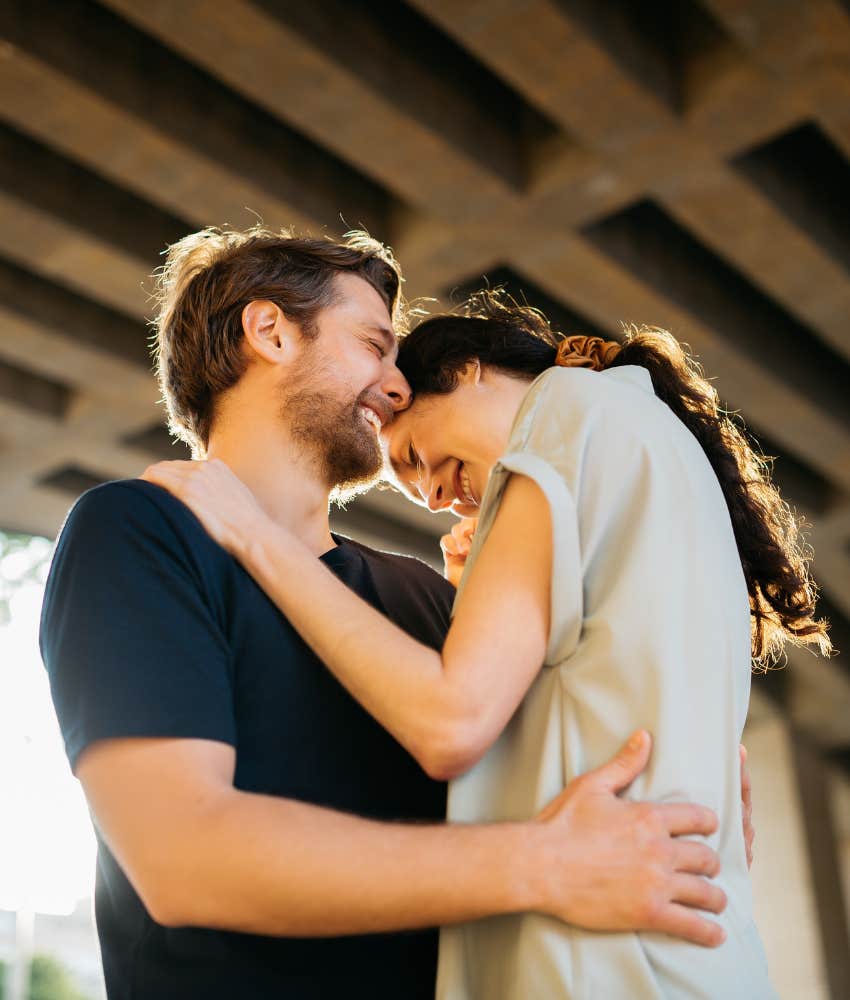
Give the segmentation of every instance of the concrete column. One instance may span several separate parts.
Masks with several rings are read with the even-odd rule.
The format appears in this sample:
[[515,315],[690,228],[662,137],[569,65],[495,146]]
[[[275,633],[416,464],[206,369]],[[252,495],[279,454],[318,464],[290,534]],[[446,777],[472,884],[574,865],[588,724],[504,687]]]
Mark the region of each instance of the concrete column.
[[808,857],[806,831],[795,772],[794,755],[787,723],[765,704],[755,705],[743,739],[747,746],[753,783],[754,821],[756,829],[755,858],[752,870],[756,921],[765,945],[772,980],[782,1000],[831,1000],[819,933],[817,905]]

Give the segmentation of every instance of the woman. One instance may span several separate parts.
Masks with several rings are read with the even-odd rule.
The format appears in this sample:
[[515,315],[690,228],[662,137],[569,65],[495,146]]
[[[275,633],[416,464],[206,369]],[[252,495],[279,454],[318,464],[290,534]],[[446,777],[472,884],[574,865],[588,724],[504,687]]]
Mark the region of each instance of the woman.
[[[607,759],[627,733],[642,725],[654,734],[654,760],[628,794],[653,801],[691,799],[713,806],[721,821],[711,845],[720,854],[727,907],[720,919],[727,942],[713,951],[652,934],[593,934],[533,914],[490,919],[443,931],[437,994],[446,1000],[529,998],[773,997],[755,925],[739,810],[738,744],[747,709],[751,657],[768,662],[786,641],[828,643],[823,624],[813,621],[814,597],[791,517],[744,438],[718,407],[715,392],[671,336],[660,330],[632,329],[623,346],[593,338],[561,338],[539,314],[492,293],[480,293],[462,315],[428,319],[402,342],[398,363],[414,391],[414,403],[384,433],[387,454],[401,488],[432,508],[480,518],[457,597],[454,620],[441,655],[417,643],[348,591],[294,538],[285,536],[258,511],[224,524],[225,502],[211,495],[198,504],[183,496],[209,529],[241,561],[350,692],[437,778],[451,779],[448,819],[459,821],[517,819],[533,815],[571,779]],[[449,569],[456,572],[466,557],[456,538],[444,544]],[[154,480],[177,491],[177,483],[164,473]]]

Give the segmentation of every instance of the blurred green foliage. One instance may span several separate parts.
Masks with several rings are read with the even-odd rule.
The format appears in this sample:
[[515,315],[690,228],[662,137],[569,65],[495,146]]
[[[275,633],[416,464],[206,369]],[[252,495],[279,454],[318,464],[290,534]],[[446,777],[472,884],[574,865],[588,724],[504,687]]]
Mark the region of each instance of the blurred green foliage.
[[53,544],[46,539],[25,534],[0,531],[0,626],[7,624],[10,619],[10,601],[16,590],[26,584],[43,582],[52,556]]
[[[67,970],[63,964],[52,956],[38,954],[33,957],[30,972],[30,981],[27,1000],[89,1000],[91,999],[76,989]],[[0,1000],[5,1000],[7,967],[0,961]]]

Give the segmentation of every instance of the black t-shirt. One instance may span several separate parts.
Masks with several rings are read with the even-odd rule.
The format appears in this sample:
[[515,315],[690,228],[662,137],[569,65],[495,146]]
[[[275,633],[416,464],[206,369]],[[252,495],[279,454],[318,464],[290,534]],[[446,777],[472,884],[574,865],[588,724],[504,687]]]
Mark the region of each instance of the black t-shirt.
[[[86,746],[100,739],[122,737],[185,737],[221,741],[236,747],[235,785],[242,790],[292,798],[374,818],[439,820],[445,817],[445,786],[430,780],[405,750],[349,696],[240,565],[212,540],[185,506],[157,486],[135,480],[107,484],[85,494],[73,509],[60,538],[47,586],[42,617],[41,647],[71,768]],[[109,1000],[250,1000],[254,998],[432,998],[438,941],[435,931],[311,939],[287,939],[195,928],[166,928],[153,921],[103,840],[99,837],[96,914]],[[453,587],[416,559],[377,552],[342,538],[337,547],[320,557],[340,579],[420,641],[439,649],[448,626]]]

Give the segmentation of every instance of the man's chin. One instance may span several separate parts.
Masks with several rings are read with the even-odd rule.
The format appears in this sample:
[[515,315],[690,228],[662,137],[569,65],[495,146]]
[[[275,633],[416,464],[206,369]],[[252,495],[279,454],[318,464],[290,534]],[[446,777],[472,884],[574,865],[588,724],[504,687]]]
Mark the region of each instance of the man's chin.
[[381,481],[382,477],[380,471],[370,477],[338,484],[332,487],[329,496],[330,501],[337,506],[343,507],[357,496],[369,491]]
[[351,442],[351,447],[346,449],[343,442],[338,442],[335,450],[338,454],[328,456],[328,482],[331,500],[340,506],[358,495],[367,491],[380,481],[383,470],[383,458],[376,439],[365,441],[361,439],[356,442]]

